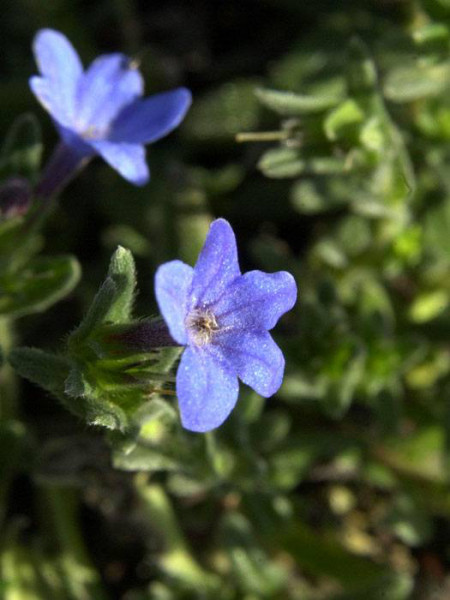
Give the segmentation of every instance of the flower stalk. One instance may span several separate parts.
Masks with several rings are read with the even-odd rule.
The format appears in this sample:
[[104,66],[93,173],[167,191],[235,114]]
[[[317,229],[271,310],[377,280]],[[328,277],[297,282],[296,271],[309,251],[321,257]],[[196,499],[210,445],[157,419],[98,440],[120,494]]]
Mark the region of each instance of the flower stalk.
[[91,157],[81,153],[74,147],[72,147],[61,141],[56,147],[43,172],[40,179],[35,188],[35,195],[42,200],[47,206],[55,196],[60,193],[63,189],[89,161]]

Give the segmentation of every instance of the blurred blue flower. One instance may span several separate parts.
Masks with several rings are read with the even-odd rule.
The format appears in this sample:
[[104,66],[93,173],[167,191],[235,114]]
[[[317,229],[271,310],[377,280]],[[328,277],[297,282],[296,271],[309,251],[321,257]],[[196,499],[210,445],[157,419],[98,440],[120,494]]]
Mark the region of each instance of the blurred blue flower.
[[[98,154],[127,180],[137,185],[144,185],[151,177],[146,163],[144,145],[156,141],[177,127],[185,115],[191,103],[191,95],[188,89],[182,88],[143,99],[143,79],[135,64],[125,55],[118,53],[99,56],[85,72],[77,53],[64,35],[51,29],[43,29],[38,32],[34,41],[34,52],[41,75],[31,77],[30,86],[34,94],[52,117],[66,147],[71,150],[74,166],[89,157]],[[59,161],[60,172],[72,167],[61,167]]]
[[213,222],[195,267],[191,267],[178,260],[169,262],[159,267],[156,274],[155,289],[158,305],[173,338],[181,345],[186,345],[177,373],[176,386],[183,426],[191,431],[204,432],[216,428],[228,417],[238,398],[238,377],[264,397],[272,396],[281,385],[285,363],[283,354],[267,331],[274,327],[281,315],[292,308],[296,301],[297,291],[294,279],[289,273],[282,271],[271,274],[253,270],[242,275],[239,269],[235,236],[229,223],[221,218]]

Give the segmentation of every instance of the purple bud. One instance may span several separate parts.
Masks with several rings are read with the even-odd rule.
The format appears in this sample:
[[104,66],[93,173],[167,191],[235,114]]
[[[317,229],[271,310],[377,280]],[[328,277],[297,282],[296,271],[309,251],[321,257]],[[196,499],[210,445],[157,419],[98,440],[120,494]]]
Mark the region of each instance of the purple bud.
[[17,177],[12,177],[5,182],[0,188],[0,219],[7,219],[22,215],[24,215],[28,210],[31,204],[32,196],[32,191],[29,182],[25,179]]
[[151,353],[160,348],[180,346],[172,337],[165,322],[159,319],[123,324],[118,324],[114,325],[110,324],[98,329],[93,339],[96,352],[102,357],[109,356],[110,358],[131,357],[137,354],[142,354]]

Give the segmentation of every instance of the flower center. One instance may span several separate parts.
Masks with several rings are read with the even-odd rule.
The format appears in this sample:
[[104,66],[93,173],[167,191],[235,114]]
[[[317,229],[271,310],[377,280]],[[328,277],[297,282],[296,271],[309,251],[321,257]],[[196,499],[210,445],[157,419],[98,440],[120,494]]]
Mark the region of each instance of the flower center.
[[208,309],[195,309],[190,312],[186,318],[186,326],[189,331],[192,342],[196,345],[203,346],[211,342],[214,333],[220,329],[214,314]]
[[81,136],[86,140],[93,140],[100,139],[106,137],[107,133],[107,131],[101,128],[97,127],[93,125],[90,125],[81,132]]

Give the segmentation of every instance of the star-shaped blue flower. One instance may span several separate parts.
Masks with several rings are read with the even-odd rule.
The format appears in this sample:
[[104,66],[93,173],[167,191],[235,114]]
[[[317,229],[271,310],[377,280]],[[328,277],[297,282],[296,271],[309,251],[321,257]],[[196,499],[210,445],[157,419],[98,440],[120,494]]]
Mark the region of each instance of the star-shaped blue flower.
[[176,259],[159,267],[156,274],[155,289],[158,305],[173,338],[181,345],[187,346],[182,356],[176,379],[176,388],[183,426],[191,431],[204,432],[216,428],[228,417],[238,398],[238,377],[262,396],[268,397],[274,394],[281,385],[285,363],[283,354],[267,331],[274,327],[281,315],[292,308],[296,301],[297,291],[294,279],[289,273],[282,271],[270,274],[254,270],[242,275],[239,268],[235,236],[229,223],[222,218],[213,222],[195,267],[191,267]]
[[59,32],[49,29],[38,31],[34,41],[34,52],[41,75],[30,77],[30,88],[52,117],[64,142],[80,159],[99,154],[126,179],[137,185],[144,185],[149,179],[149,170],[146,163],[144,145],[156,141],[177,127],[185,115],[191,103],[191,95],[188,89],[182,88],[143,99],[143,79],[135,64],[125,55],[116,53],[100,56],[84,71],[80,58],[66,37]]

